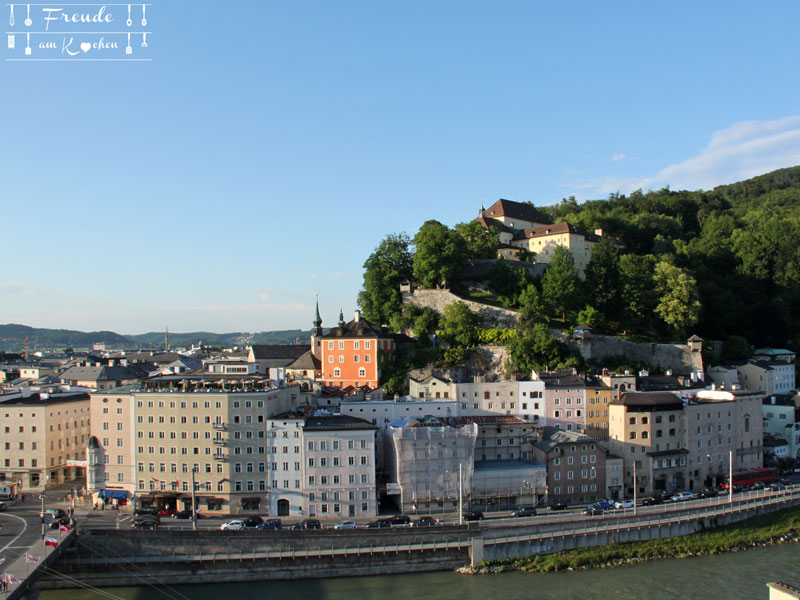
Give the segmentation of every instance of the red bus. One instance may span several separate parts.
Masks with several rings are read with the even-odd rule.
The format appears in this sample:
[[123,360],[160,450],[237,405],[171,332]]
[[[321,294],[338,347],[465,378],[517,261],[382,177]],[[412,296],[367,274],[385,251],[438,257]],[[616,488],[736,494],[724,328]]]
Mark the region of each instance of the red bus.
[[[735,487],[737,485],[746,488],[757,482],[762,482],[765,486],[775,482],[779,479],[779,470],[775,468],[762,468],[732,474]],[[720,487],[723,489],[728,489],[728,475],[720,475]]]

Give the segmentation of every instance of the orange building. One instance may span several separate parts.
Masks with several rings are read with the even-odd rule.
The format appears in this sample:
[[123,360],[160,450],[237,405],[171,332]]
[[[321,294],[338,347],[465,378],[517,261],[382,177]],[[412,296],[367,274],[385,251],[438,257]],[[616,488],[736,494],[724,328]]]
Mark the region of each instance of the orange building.
[[376,388],[380,386],[381,366],[387,354],[395,353],[395,340],[385,327],[376,326],[361,316],[361,312],[356,309],[353,321],[345,323],[341,311],[338,326],[323,335],[318,307],[311,338],[313,354],[320,360],[322,375],[320,380],[323,385],[340,388],[350,386]]

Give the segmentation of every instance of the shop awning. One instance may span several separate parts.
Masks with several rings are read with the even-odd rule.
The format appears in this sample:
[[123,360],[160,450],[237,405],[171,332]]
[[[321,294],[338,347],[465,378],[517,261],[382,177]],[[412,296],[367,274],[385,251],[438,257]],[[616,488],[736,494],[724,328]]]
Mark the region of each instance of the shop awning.
[[108,499],[127,500],[127,490],[122,490],[104,489],[99,491],[99,497],[103,499]]

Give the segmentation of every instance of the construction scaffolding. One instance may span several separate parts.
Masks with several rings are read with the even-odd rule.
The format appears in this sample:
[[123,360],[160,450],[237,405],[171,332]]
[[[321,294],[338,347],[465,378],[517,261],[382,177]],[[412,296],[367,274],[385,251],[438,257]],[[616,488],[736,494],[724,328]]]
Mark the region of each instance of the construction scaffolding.
[[471,497],[474,468],[475,441],[478,434],[478,426],[474,423],[456,427],[449,426],[434,418],[419,420],[411,418],[388,426],[387,435],[391,441],[387,448],[392,454],[388,463],[392,468],[391,474],[396,486],[392,490],[400,495],[399,506],[404,513],[430,512],[449,512],[458,507],[459,489],[464,499]]

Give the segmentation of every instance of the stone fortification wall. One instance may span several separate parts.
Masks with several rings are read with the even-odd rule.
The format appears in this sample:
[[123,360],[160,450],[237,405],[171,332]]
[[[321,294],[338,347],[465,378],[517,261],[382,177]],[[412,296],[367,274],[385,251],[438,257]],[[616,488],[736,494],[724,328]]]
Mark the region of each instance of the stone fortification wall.
[[[584,359],[601,362],[606,359],[620,356],[666,370],[671,369],[676,374],[687,374],[693,371],[703,371],[702,352],[692,350],[688,344],[655,344],[634,342],[611,336],[593,335],[584,340],[574,340],[562,331],[553,328],[550,333],[565,342],[573,349],[579,352]],[[448,290],[430,289],[418,289],[411,292],[403,291],[403,303],[411,303],[434,310],[441,314],[446,306],[457,301],[463,302],[482,317],[484,327],[500,327],[513,328],[517,326],[518,312],[462,299]],[[506,357],[502,357],[492,348],[484,358],[489,364],[504,367]],[[469,366],[473,368],[479,367],[480,358]],[[464,375],[469,378],[471,372]]]

